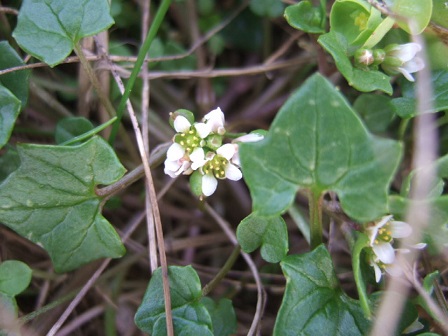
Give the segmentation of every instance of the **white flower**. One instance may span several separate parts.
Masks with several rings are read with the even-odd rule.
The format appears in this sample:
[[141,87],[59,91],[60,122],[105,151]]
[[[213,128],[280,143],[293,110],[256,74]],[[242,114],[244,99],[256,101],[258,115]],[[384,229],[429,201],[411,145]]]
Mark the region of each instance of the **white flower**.
[[168,150],[166,159],[164,163],[164,172],[172,178],[174,178],[183,173],[186,175],[191,174],[192,170],[190,161],[187,156],[184,156],[185,151],[179,144],[173,143]]
[[408,44],[396,45],[392,45],[385,48],[386,56],[384,61],[381,65],[384,70],[388,73],[393,75],[398,73],[402,73],[406,78],[408,80],[413,82],[415,80],[411,74],[421,70],[424,68],[424,63],[422,59],[415,55],[423,48],[417,43],[406,43]]
[[412,233],[412,229],[410,225],[404,222],[398,221],[393,221],[393,215],[389,215],[383,217],[377,222],[367,227],[366,232],[369,238],[370,244],[375,254],[382,263],[387,264],[393,263],[395,256],[395,252],[393,246],[392,247],[393,238],[403,238],[408,236]]
[[210,127],[212,132],[216,133],[220,135],[224,135],[226,131],[224,127],[225,119],[224,114],[219,107],[214,110],[210,111],[209,113],[205,115],[203,119],[204,123]]
[[[201,170],[203,174],[202,181],[202,193],[207,197],[211,195],[215,192],[218,183],[217,179],[223,179],[227,178],[234,181],[238,181],[242,178],[242,174],[239,168],[231,162],[231,160],[235,153],[235,148],[234,144],[226,144],[217,149],[216,153],[210,152],[202,159],[198,158],[198,162],[203,163]],[[202,160],[206,160],[204,164]]]

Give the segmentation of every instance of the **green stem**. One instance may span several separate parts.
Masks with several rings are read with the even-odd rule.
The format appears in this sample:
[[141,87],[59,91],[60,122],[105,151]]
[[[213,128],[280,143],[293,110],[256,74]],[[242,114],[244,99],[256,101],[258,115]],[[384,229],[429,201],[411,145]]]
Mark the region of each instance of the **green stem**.
[[206,284],[202,290],[202,296],[205,296],[209,294],[221,281],[230,270],[236,261],[241,251],[241,248],[238,244],[234,249],[232,253],[226,262],[214,278],[207,284]]
[[310,221],[310,233],[311,249],[313,250],[322,243],[322,202],[321,191],[311,190],[309,199]]
[[153,40],[156,35],[159,28],[171,3],[171,0],[163,0],[158,9],[155,16],[145,40],[142,46],[139,51],[137,59],[131,74],[127,83],[116,114],[117,118],[118,118],[112,129],[109,140],[109,144],[113,145],[121,123],[121,121],[126,103],[129,97],[139,73],[150,47]]
[[70,145],[79,141],[82,141],[100,132],[116,121],[117,117],[113,117],[113,118],[89,131],[82,134],[71,139],[61,143],[58,145],[63,146]]
[[399,139],[400,141],[404,141],[404,138],[407,127],[410,120],[410,118],[404,118],[406,119],[402,119],[402,121],[400,123],[398,133]]
[[[354,277],[358,293],[360,304],[363,311],[366,317],[370,319],[371,317],[370,305],[367,294],[366,290],[366,286],[363,279],[361,271],[361,262],[360,257],[363,249],[369,245],[369,241],[368,237],[364,234],[359,234],[358,238],[352,247],[352,265]],[[350,235],[353,233],[349,233],[352,240],[354,238]]]

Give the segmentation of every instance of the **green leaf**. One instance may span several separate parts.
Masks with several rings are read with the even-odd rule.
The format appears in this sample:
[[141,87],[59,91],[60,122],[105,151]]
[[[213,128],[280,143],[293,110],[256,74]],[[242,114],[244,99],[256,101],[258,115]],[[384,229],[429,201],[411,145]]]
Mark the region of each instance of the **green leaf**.
[[332,7],[330,15],[330,31],[339,34],[344,37],[348,45],[358,47],[362,46],[367,39],[371,36],[374,31],[382,21],[380,12],[366,2],[361,0],[337,0]]
[[250,3],[250,8],[252,12],[259,16],[264,17],[275,18],[280,16],[283,12],[284,6],[280,1],[276,0],[251,0]]
[[387,197],[390,182],[400,161],[402,149],[400,144],[394,141],[378,138],[369,134],[357,116],[340,93],[322,75],[316,74],[305,82],[301,88],[292,95],[280,110],[272,124],[267,136],[261,141],[253,143],[241,143],[240,150],[243,174],[251,192],[254,211],[263,216],[277,215],[287,210],[299,188],[311,189],[315,195],[331,190],[338,194],[342,207],[349,216],[362,222],[376,219],[388,212]]
[[390,82],[390,77],[380,71],[374,70],[365,70],[354,67],[350,58],[351,54],[349,51],[349,46],[343,36],[332,32],[319,36],[318,41],[326,51],[330,53],[334,59],[338,69],[348,82],[349,85],[362,92],[367,92],[379,90],[389,94],[393,92]]
[[407,21],[401,20],[397,20],[398,25],[407,32],[411,34],[420,34],[427,26],[431,18],[432,12],[432,0],[387,0],[388,5],[391,11],[396,14],[400,17],[406,18],[412,20],[414,31],[411,31],[410,27]]
[[[206,308],[200,301],[202,296],[200,280],[195,270],[190,266],[181,267],[179,266],[170,266],[168,271],[170,287],[172,311],[175,334],[182,335],[213,335],[212,321],[211,317]],[[152,335],[166,335],[166,330],[165,309],[161,268],[154,272],[144,296],[142,302],[137,311],[134,319],[137,326],[143,331]]]
[[[62,143],[70,140],[91,130],[94,128],[93,124],[87,119],[83,117],[68,117],[70,118],[65,118],[59,121],[56,126],[55,133],[55,138],[57,145]],[[78,144],[81,142],[76,142],[73,144]]]
[[20,163],[20,159],[16,150],[12,148],[8,148],[7,152],[1,156],[0,157],[0,184],[8,176],[19,167]]
[[102,257],[121,257],[125,251],[119,236],[107,220],[101,215],[102,199],[95,195],[95,189],[98,184],[105,185],[113,183],[123,176],[125,169],[120,163],[113,150],[102,138],[94,137],[84,144],[73,147],[24,144],[17,147],[21,163],[19,168],[9,176],[0,186],[0,220],[21,235],[42,246],[48,251],[58,273],[72,270],[83,264]]
[[285,10],[284,15],[289,25],[297,29],[310,33],[322,34],[325,33],[326,17],[326,0],[322,1],[320,7],[314,7],[309,0],[304,0],[294,5],[288,6]]
[[388,127],[391,123],[395,117],[394,111],[390,103],[391,98],[383,95],[373,94],[361,94],[356,100],[353,105],[353,107],[358,113],[362,118],[365,124],[369,130],[375,133],[380,133],[385,132]]
[[[0,77],[0,84],[7,88],[14,95],[21,101],[21,108],[25,107],[28,97],[28,90],[29,78],[31,71],[29,70],[21,70],[5,74]],[[23,65],[25,64],[20,57],[12,47],[5,41],[0,41],[0,70],[8,69],[9,68]]]
[[4,324],[3,319],[11,318],[12,319],[18,316],[18,309],[16,299],[12,296],[7,295],[0,291],[0,336],[9,336],[12,334],[8,334],[9,330],[4,330]]
[[234,309],[233,308],[231,300],[223,298],[216,302],[210,298],[206,297],[201,298],[201,303],[205,306],[209,313],[212,319],[213,329],[213,336],[226,336],[235,334],[237,330],[237,321]]
[[445,0],[432,0],[433,4],[433,8],[431,20],[432,21],[439,25],[444,26],[442,27],[448,28],[448,8]]
[[2,86],[0,86],[0,148],[2,148],[8,141],[12,132],[16,120],[20,112],[21,102],[9,90]]
[[370,318],[371,315],[369,302],[367,296],[366,285],[364,279],[362,275],[361,266],[361,255],[364,248],[369,246],[369,238],[364,233],[359,233],[357,237],[356,241],[352,249],[352,263],[353,273],[357,288],[360,301],[361,308],[362,308],[366,317]]
[[292,255],[285,258],[281,263],[282,269],[287,281],[285,293],[276,321],[274,329],[274,335],[328,335],[330,330],[333,335],[367,335],[370,322],[364,317],[358,302],[348,297],[341,289],[334,271],[330,255],[324,246],[320,245],[314,251],[301,255]]
[[264,260],[272,263],[276,263],[282,260],[286,255],[288,251],[288,234],[286,224],[281,216],[269,217],[263,217],[253,213],[241,221],[237,229],[237,237],[243,251],[249,253],[261,246],[261,255]]
[[[435,113],[448,109],[448,70],[439,70],[432,73],[431,77],[431,81],[434,93],[431,98],[431,102],[432,110],[428,111],[424,111],[424,113]],[[392,99],[391,104],[397,114],[398,115],[403,118],[410,118],[416,116],[416,100],[414,94],[415,83],[406,82],[403,89],[404,93],[404,97]]]
[[0,292],[10,296],[15,296],[25,290],[29,285],[31,280],[32,274],[32,270],[24,263],[20,261],[14,260],[7,260],[0,264]]
[[52,66],[56,65],[65,59],[71,52],[75,45],[81,38],[99,33],[111,26],[114,22],[109,13],[110,9],[107,0],[80,0],[76,1],[66,0],[24,0],[18,18],[17,25],[13,33],[13,37],[17,40],[17,43],[26,51],[37,58]]

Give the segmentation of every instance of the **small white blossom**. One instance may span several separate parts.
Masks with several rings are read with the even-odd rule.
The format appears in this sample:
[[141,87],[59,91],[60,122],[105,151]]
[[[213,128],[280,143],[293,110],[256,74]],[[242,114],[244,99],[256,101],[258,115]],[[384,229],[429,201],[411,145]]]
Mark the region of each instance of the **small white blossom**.
[[386,56],[382,66],[385,71],[393,75],[398,73],[402,73],[407,80],[414,82],[414,78],[411,74],[423,69],[425,65],[422,59],[415,55],[423,48],[417,43],[408,43],[406,44],[389,46],[385,48]]
[[264,137],[263,135],[258,133],[249,133],[234,139],[232,142],[235,147],[235,152],[233,156],[231,161],[236,165],[240,167],[241,167],[241,165],[239,153],[239,147],[238,143],[241,142],[257,142],[265,138]]
[[213,132],[220,135],[224,135],[226,131],[224,127],[225,121],[224,113],[223,113],[219,107],[215,109],[214,109],[204,116],[203,120],[205,124],[209,126],[211,130],[211,132]]

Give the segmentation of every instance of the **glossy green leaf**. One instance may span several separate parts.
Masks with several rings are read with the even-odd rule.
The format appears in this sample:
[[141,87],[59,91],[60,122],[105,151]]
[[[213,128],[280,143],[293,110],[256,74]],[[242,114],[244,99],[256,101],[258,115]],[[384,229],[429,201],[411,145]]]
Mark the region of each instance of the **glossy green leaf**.
[[433,21],[437,24],[442,26],[446,28],[448,28],[448,8],[447,4],[445,0],[432,0],[433,4],[433,9],[432,14],[431,21]]
[[66,272],[90,261],[104,257],[121,257],[125,251],[119,236],[107,220],[101,215],[102,199],[95,195],[95,186],[111,184],[123,176],[125,169],[120,163],[113,150],[102,138],[95,137],[84,144],[72,147],[24,144],[17,147],[21,163],[19,168],[11,174],[0,186],[0,221],[23,236],[44,247],[49,253],[57,272]]
[[[426,113],[435,113],[448,109],[448,70],[439,70],[432,73],[431,78],[432,86],[434,94],[432,95],[431,104],[433,109],[430,111],[423,111]],[[403,89],[403,97],[392,99],[391,104],[395,111],[400,117],[405,118],[415,117],[416,113],[416,100],[414,94],[415,83],[405,82]]]
[[[0,84],[8,89],[14,95],[21,101],[21,106],[22,108],[26,105],[28,97],[29,86],[29,82],[30,70],[21,70],[5,74],[0,76]],[[0,70],[2,70],[14,67],[23,65],[25,64],[20,57],[12,47],[5,41],[0,41]]]
[[24,0],[18,18],[17,25],[13,33],[13,35],[19,45],[26,51],[37,58],[52,66],[59,63],[70,54],[75,45],[81,38],[93,35],[102,31],[111,26],[114,22],[109,13],[110,11],[109,5],[107,0],[81,0],[77,1],[67,0]]
[[280,16],[283,12],[284,8],[284,6],[281,1],[273,0],[251,0],[249,5],[251,10],[256,14],[263,17],[275,18]]
[[364,316],[358,302],[348,297],[340,288],[332,263],[330,255],[324,246],[320,245],[314,251],[301,255],[292,255],[287,257],[280,263],[287,282],[284,296],[275,324],[274,335],[278,336],[293,335],[329,335],[356,335],[367,335],[370,323]]
[[310,33],[322,34],[325,33],[326,17],[326,1],[321,1],[321,5],[317,7],[313,6],[310,1],[304,0],[294,5],[288,6],[285,10],[284,16],[288,23],[288,24],[297,29]]
[[20,100],[14,95],[6,88],[0,85],[0,149],[7,143],[9,139],[15,124],[15,122],[20,112],[21,104]]
[[344,37],[348,45],[360,47],[367,40],[382,21],[380,12],[363,0],[337,0],[332,7],[330,15],[330,31],[339,34]]
[[[195,270],[190,266],[170,266],[168,271],[170,287],[172,311],[175,334],[180,335],[196,335],[200,336],[205,335],[213,335],[212,319],[207,309],[200,300],[202,296],[200,280]],[[161,268],[159,268],[153,274],[141,304],[138,309],[134,318],[137,326],[143,331],[152,335],[166,335],[166,329],[165,310],[163,288]]]
[[0,156],[0,183],[8,176],[19,167],[20,163],[20,159],[17,152],[14,148],[8,148],[8,150],[4,154]]
[[32,270],[24,263],[20,261],[14,260],[8,260],[0,263],[0,292],[10,296],[15,296],[22,292],[28,287],[31,280],[32,274]]
[[375,94],[361,94],[356,100],[353,105],[353,107],[358,113],[362,118],[364,122],[368,129],[374,133],[380,133],[385,132],[395,117],[396,116],[394,110],[390,104],[391,98],[387,96]]
[[264,260],[272,263],[276,263],[282,260],[286,255],[288,251],[288,234],[286,224],[281,216],[267,217],[258,216],[257,214],[253,213],[241,221],[237,229],[237,237],[243,251],[249,253],[261,246],[261,255]]
[[231,300],[223,298],[216,302],[212,299],[208,297],[203,297],[200,302],[205,306],[209,313],[212,319],[213,329],[213,336],[223,336],[234,335],[237,330],[237,321],[234,309],[233,308]]
[[393,92],[390,82],[390,77],[382,72],[375,70],[364,70],[353,66],[351,58],[352,54],[349,51],[349,46],[343,35],[330,32],[319,37],[318,41],[326,51],[330,53],[332,56],[338,69],[348,82],[349,85],[362,92],[369,92],[379,90],[389,94]]
[[387,196],[390,183],[401,158],[401,145],[394,141],[378,138],[369,134],[358,117],[341,94],[322,75],[316,74],[306,81],[300,89],[294,93],[282,107],[272,124],[268,134],[264,140],[254,143],[244,143],[240,145],[240,152],[243,174],[251,192],[254,211],[263,216],[277,215],[287,210],[293,200],[298,189],[311,189],[315,195],[331,190],[337,193],[343,208],[348,215],[362,222],[366,222],[380,217],[388,212],[387,203]]
[[[91,130],[94,128],[93,124],[87,119],[83,117],[68,117],[70,118],[65,118],[59,121],[56,126],[55,133],[55,138],[57,145],[62,143],[70,140]],[[73,144],[80,144],[77,142]]]
[[408,33],[418,34],[422,32],[427,26],[431,18],[432,12],[432,0],[386,0],[387,5],[392,12],[396,14],[400,17],[406,18],[413,21],[413,25],[414,31],[411,31],[410,24],[406,21],[401,20],[397,20],[398,25]]

